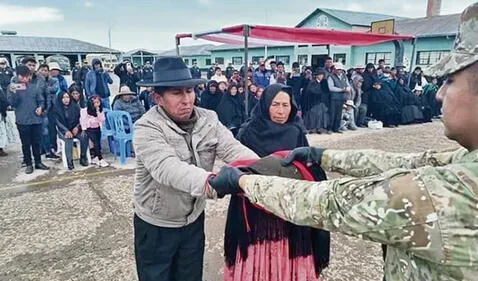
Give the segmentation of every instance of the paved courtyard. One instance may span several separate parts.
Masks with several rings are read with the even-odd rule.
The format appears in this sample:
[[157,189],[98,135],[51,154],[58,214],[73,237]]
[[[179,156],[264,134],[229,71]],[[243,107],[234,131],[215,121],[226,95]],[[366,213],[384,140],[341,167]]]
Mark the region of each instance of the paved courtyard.
[[[131,197],[132,191],[134,162],[130,160],[125,167],[115,163],[114,167],[99,169],[92,167],[72,173],[65,173],[58,162],[46,162],[56,169],[43,173],[36,172],[26,178],[19,167],[21,150],[17,147],[7,149],[11,156],[0,160],[0,280],[43,280],[47,281],[66,280],[136,280],[133,250]],[[330,148],[373,148],[399,152],[417,152],[426,149],[444,150],[458,146],[443,136],[443,125],[437,121],[429,124],[408,126],[377,131],[365,129],[340,135],[313,135],[309,138],[312,144]],[[346,281],[381,280],[382,268],[380,245],[333,233],[332,238],[331,265],[324,273],[324,280]],[[228,198],[208,202],[206,213],[206,243],[204,281],[221,281],[223,263],[222,254],[223,234]]]

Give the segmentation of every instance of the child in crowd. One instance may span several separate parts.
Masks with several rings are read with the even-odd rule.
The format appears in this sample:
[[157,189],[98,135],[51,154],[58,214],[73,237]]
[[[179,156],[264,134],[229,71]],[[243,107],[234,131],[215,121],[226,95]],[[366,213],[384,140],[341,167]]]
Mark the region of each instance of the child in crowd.
[[80,119],[81,126],[83,130],[86,130],[89,140],[91,141],[90,146],[90,152],[92,159],[92,163],[101,167],[106,167],[110,164],[104,160],[102,156],[101,149],[101,129],[100,127],[105,118],[105,117],[101,103],[101,97],[94,95],[88,99],[87,103],[87,107],[81,110]]
[[355,123],[354,116],[354,112],[355,106],[352,100],[347,100],[343,107],[343,111],[341,125],[340,130],[344,131],[349,130],[357,130],[357,127]]

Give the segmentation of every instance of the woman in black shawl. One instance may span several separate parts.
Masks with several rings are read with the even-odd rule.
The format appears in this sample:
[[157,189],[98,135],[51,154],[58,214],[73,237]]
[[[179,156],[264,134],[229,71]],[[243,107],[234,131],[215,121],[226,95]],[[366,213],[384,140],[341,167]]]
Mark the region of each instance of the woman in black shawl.
[[[225,255],[227,266],[224,280],[231,281],[239,280],[243,281],[256,280],[259,276],[265,280],[277,280],[277,273],[271,273],[275,278],[262,276],[269,273],[277,262],[274,258],[274,246],[269,243],[285,241],[289,257],[280,259],[280,269],[294,270],[303,269],[299,274],[292,276],[288,276],[278,280],[318,280],[320,272],[328,265],[330,244],[330,237],[328,232],[318,230],[307,227],[297,226],[287,222],[252,205],[248,199],[240,196],[232,196],[229,207],[225,238]],[[291,150],[298,147],[308,146],[305,130],[297,113],[298,109],[292,97],[292,88],[281,84],[273,84],[266,88],[248,123],[244,124],[237,137],[241,143],[248,147],[261,157],[283,150]],[[251,245],[263,245],[267,244],[272,248],[268,248],[265,259],[269,260],[270,266],[261,263],[254,254],[248,258],[248,250]],[[311,172],[315,180],[322,180],[326,179],[325,173],[318,167],[312,167]],[[254,263],[253,272],[245,278],[240,272],[245,263]],[[237,276],[235,272],[235,266],[239,267]],[[240,253],[240,261],[236,258]],[[242,265],[236,264],[242,261]],[[312,262],[308,262],[312,258]]]
[[406,84],[406,78],[399,75],[397,84],[395,90],[395,95],[397,99],[401,105],[401,123],[405,125],[406,124],[411,124],[421,122],[423,118],[423,115],[420,109],[420,102],[418,98],[412,93]]
[[329,121],[328,105],[330,104],[330,94],[327,87],[327,82],[325,78],[326,72],[324,68],[320,68],[314,72],[314,79],[308,84],[301,97],[301,108],[305,126],[310,133],[326,133]]
[[399,125],[401,121],[401,107],[400,103],[396,98],[396,97],[393,93],[388,87],[377,81],[373,84],[370,99],[370,104],[372,108],[372,116],[376,119],[382,121],[385,127],[395,127]]
[[211,110],[216,111],[217,107],[219,104],[221,100],[223,94],[219,91],[217,82],[213,80],[212,80],[207,83],[207,87],[206,91],[203,92],[201,96],[200,107]]
[[258,88],[255,84],[251,84],[248,88],[248,101],[247,108],[249,115],[250,115],[253,109],[259,101],[260,97],[257,92],[258,92]]
[[228,87],[228,91],[223,96],[216,110],[220,121],[225,126],[236,136],[237,132],[242,124],[245,120],[245,105],[243,100],[238,92],[238,87],[234,83]]

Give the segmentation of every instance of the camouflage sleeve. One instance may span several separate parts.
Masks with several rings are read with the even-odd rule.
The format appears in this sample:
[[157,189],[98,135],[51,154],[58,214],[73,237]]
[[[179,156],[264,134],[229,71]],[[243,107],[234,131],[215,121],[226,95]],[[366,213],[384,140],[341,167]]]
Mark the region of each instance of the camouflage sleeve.
[[417,170],[395,169],[376,176],[358,179],[354,178],[347,178],[318,182],[310,182],[283,178],[252,175],[246,176],[242,186],[246,195],[252,202],[261,206],[276,215],[286,220],[299,225],[309,226],[335,232],[339,232],[357,237],[414,251],[418,255],[428,258],[441,256],[435,252],[442,249],[441,232],[430,192],[425,186],[423,180],[433,175],[436,168],[430,167],[425,167]]
[[423,153],[392,153],[379,150],[368,149],[366,150],[338,150],[328,149],[323,152],[321,167],[325,170],[339,173],[355,177],[363,177],[380,174],[382,172],[397,168],[413,169],[427,165],[434,166],[442,166],[450,163],[457,152],[458,151],[440,152],[427,151]]

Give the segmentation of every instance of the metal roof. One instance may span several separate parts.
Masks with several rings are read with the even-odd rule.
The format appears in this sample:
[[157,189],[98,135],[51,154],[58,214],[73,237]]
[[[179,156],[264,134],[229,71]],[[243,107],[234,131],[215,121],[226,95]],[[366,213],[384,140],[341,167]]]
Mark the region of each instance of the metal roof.
[[370,26],[372,22],[390,19],[406,19],[403,17],[398,17],[398,16],[373,13],[359,12],[342,10],[323,8],[318,8],[310,14],[295,27],[300,27],[304,25],[306,21],[307,21],[313,16],[319,12],[323,12],[328,14],[348,24],[358,26]]
[[22,36],[4,36],[0,35],[0,52],[16,52],[39,53],[70,53],[74,54],[81,53],[121,53],[120,51],[82,41],[76,39],[66,38],[44,37]]
[[[180,55],[183,56],[210,56],[211,54],[211,48],[215,46],[211,44],[204,44],[202,45],[181,46],[180,47]],[[161,56],[175,56],[176,54],[176,49],[172,49],[167,51],[166,51],[159,54]]]
[[143,55],[151,55],[155,56],[162,52],[163,51],[156,51],[140,48],[136,49],[134,49],[123,53],[123,56],[126,57],[134,55],[139,55],[141,51],[142,53],[143,51]]
[[395,23],[395,32],[399,34],[404,34],[411,35],[417,37],[445,36],[450,35],[456,35],[460,19],[460,14],[451,14],[449,15],[444,15],[428,17],[411,19],[407,19],[397,20]]

